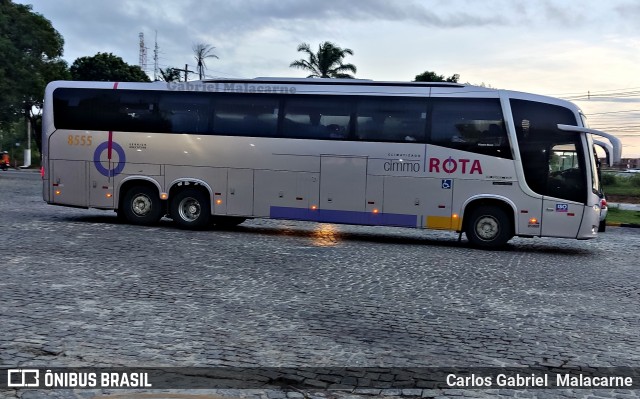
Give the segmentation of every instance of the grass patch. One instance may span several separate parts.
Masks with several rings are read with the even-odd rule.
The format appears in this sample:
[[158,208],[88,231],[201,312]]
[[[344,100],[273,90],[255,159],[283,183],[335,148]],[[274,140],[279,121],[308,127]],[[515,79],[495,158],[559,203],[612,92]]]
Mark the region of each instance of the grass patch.
[[606,195],[633,196],[640,197],[640,174],[636,174],[629,176],[618,176],[611,174],[604,174],[602,180],[603,190]]
[[606,220],[609,222],[625,223],[640,224],[640,211],[626,210],[622,210],[618,208],[614,207],[609,207]]

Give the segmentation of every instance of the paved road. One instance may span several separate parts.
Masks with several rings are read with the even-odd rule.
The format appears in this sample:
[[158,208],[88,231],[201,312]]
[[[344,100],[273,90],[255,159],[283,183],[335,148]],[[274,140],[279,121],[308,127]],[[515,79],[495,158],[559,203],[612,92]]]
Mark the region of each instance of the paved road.
[[[48,206],[41,199],[39,174],[29,172],[0,173],[0,251],[2,258],[0,285],[0,363],[5,367],[127,366],[140,367],[231,366],[298,367],[302,366],[365,367],[476,366],[480,367],[541,366],[585,367],[640,366],[640,295],[640,229],[612,228],[596,240],[514,239],[505,252],[476,251],[458,243],[454,233],[261,220],[249,221],[236,229],[193,232],[174,229],[167,220],[157,227],[140,227],[117,223],[113,212]],[[428,397],[461,395],[482,397],[505,396],[532,397],[532,391],[420,390],[403,393]],[[639,390],[537,390],[535,396],[640,397]],[[94,397],[95,391],[19,391],[0,391],[6,397]],[[283,398],[281,391],[215,391],[239,396]],[[299,392],[288,392],[289,399],[302,397]]]

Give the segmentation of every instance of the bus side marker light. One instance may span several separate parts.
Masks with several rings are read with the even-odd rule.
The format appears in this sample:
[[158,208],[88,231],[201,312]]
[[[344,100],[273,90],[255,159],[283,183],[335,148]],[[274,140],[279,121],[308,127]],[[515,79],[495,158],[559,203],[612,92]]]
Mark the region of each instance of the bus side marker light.
[[61,194],[61,190],[55,190],[55,195],[60,195]]
[[222,204],[222,200],[221,199],[217,199],[216,201],[216,205],[218,205]]
[[379,210],[378,209],[374,209],[371,211],[375,214],[379,213]]
[[160,195],[160,199],[163,200],[167,200],[168,198],[168,194],[166,193],[161,193]]
[[537,224],[538,222],[537,218],[530,218],[529,220],[529,224]]
[[108,198],[112,198],[113,194],[111,193],[106,193],[106,197]]
[[460,216],[458,214],[454,214],[451,216],[455,219],[456,219]]
[[317,210],[317,206],[315,205],[313,205],[309,208],[312,210]]

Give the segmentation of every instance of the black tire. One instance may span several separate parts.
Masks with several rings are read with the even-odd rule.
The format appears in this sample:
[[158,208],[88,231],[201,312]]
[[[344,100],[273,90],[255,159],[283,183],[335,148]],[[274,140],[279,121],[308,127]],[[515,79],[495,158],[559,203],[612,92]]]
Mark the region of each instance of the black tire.
[[508,216],[502,209],[492,206],[481,206],[472,211],[466,224],[465,231],[467,238],[472,246],[479,248],[498,248],[504,246],[513,236],[513,227]]
[[184,188],[175,195],[170,204],[170,213],[171,217],[178,227],[185,229],[203,229],[209,225],[211,218],[211,203],[209,197],[203,190],[192,188]]
[[606,220],[603,220],[599,222],[599,225],[598,232],[605,232],[606,230]]
[[212,216],[212,222],[216,227],[225,228],[229,228],[237,226],[247,220],[243,217],[225,216]]
[[131,224],[140,225],[152,225],[157,223],[163,216],[163,206],[158,194],[157,190],[147,186],[134,186],[127,191],[122,201],[118,215],[122,217]]

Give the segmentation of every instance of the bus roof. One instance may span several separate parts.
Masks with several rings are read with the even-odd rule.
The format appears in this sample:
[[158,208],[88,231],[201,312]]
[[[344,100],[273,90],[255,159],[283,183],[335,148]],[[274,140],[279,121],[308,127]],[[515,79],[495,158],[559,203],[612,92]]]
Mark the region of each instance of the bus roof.
[[522,92],[490,88],[479,86],[449,82],[418,82],[396,81],[377,81],[365,79],[301,78],[265,77],[258,77],[251,79],[236,79],[222,78],[183,82],[117,82],[65,81],[51,82],[47,88],[48,94],[59,87],[76,88],[147,90],[190,91],[199,92],[227,92],[246,93],[255,92],[262,93],[275,92],[279,93],[349,95],[374,95],[441,97],[466,97],[497,98],[504,96],[511,98],[549,103],[564,106],[579,112],[578,108],[571,102],[557,98]]
[[275,77],[258,77],[251,79],[231,79],[229,78],[207,79],[200,82],[205,83],[220,83],[225,84],[234,83],[243,84],[247,83],[252,84],[290,84],[313,85],[330,85],[353,86],[359,85],[370,86],[396,86],[429,87],[465,87],[464,84],[449,82],[417,82],[395,81],[376,81],[368,79],[347,79],[325,78],[297,78]]

